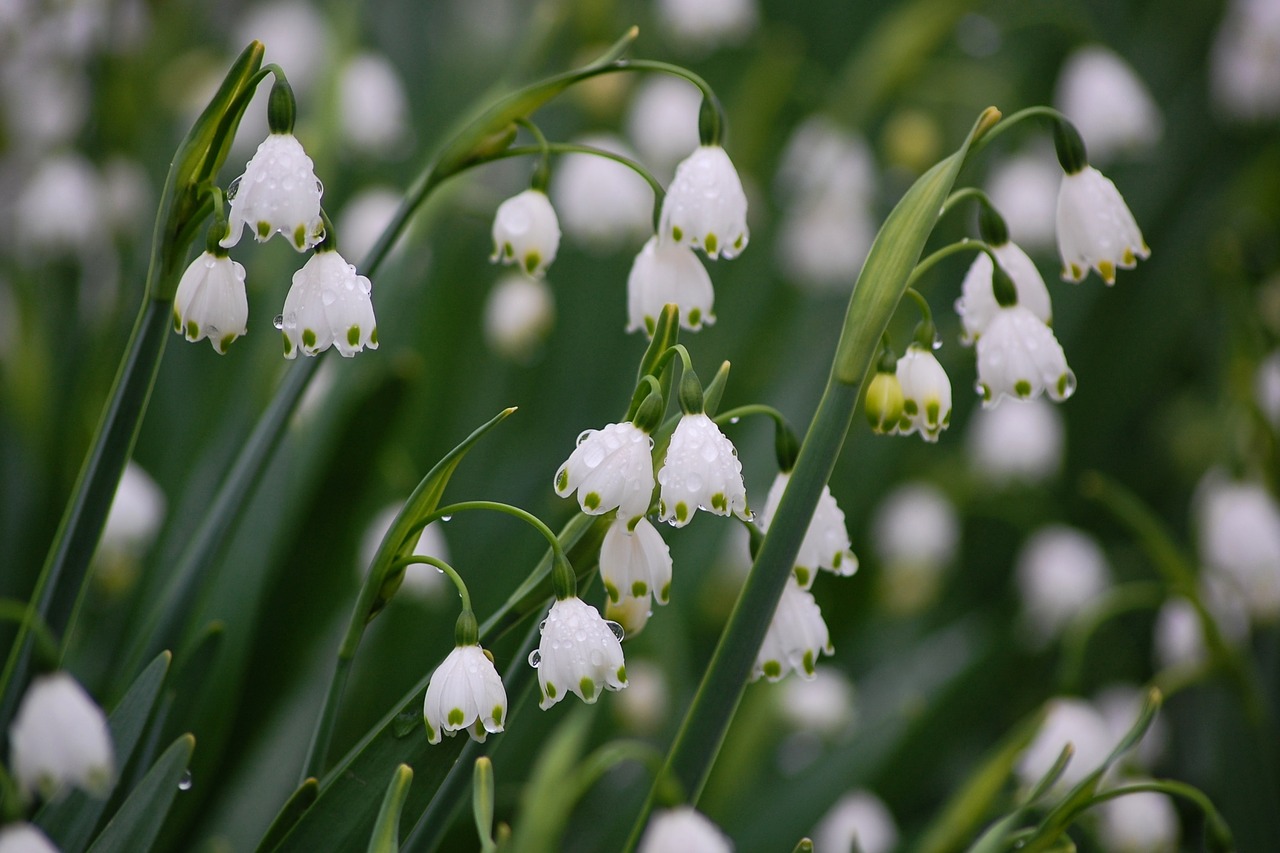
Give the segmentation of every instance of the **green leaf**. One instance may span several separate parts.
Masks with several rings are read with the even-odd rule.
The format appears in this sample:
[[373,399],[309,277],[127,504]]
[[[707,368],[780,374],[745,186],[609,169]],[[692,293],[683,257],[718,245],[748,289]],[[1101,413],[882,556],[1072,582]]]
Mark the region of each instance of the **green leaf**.
[[261,853],[273,849],[293,827],[316,801],[319,791],[318,779],[311,777],[304,781],[286,802],[255,849]]
[[186,772],[195,743],[195,737],[184,733],[161,756],[105,827],[89,849],[89,853],[134,853],[150,849],[161,829],[168,811],[179,788],[180,781]]
[[[172,657],[169,652],[162,652],[144,669],[108,717],[117,767],[123,769],[133,756],[155,707]],[[108,804],[107,797],[91,797],[77,788],[59,801],[46,803],[33,818],[33,822],[42,828],[63,853],[78,853],[88,843]]]
[[561,848],[559,841],[576,800],[577,786],[565,782],[574,778],[583,752],[591,718],[590,708],[577,706],[558,727],[542,748],[530,778],[523,787],[510,845],[506,848],[514,853],[538,853]]
[[494,790],[495,786],[492,762],[486,755],[475,760],[473,779],[473,815],[482,851],[488,853],[497,849],[493,838],[494,812]]
[[413,770],[407,764],[400,764],[396,769],[388,786],[369,842],[368,853],[396,853],[399,849],[399,823],[401,811],[413,777]]

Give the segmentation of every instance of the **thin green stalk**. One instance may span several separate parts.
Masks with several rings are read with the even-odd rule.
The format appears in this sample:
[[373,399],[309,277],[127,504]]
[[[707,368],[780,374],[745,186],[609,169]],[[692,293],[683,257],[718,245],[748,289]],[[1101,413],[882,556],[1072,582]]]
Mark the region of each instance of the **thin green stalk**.
[[998,263],[989,245],[980,240],[966,238],[948,245],[932,253],[921,261],[912,272],[907,284],[908,288],[914,288],[920,278],[939,262],[955,254],[962,252],[979,252],[987,254],[996,265]]

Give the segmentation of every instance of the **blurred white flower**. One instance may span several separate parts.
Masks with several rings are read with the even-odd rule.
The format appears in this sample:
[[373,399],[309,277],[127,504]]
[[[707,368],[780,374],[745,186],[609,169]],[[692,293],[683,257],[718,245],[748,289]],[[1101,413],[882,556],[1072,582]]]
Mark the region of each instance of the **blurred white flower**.
[[1091,161],[1107,163],[1118,153],[1149,147],[1158,142],[1163,132],[1163,121],[1160,111],[1145,84],[1127,62],[1112,50],[1097,44],[1077,49],[1066,59],[1058,77],[1054,101],[1057,109],[1069,118],[1084,138]]
[[[642,659],[634,659],[628,666],[628,688],[620,693],[613,704],[614,710],[625,726],[636,733],[647,734],[656,732],[668,717],[671,710],[668,684],[664,670],[653,662]],[[628,637],[633,633],[628,629]]]
[[660,604],[667,604],[672,574],[672,561],[668,547],[661,535],[647,518],[639,517],[632,529],[628,519],[620,516],[613,521],[606,532],[600,549],[599,562],[600,575],[610,602],[617,604],[621,597],[646,598],[651,596]]
[[[955,308],[963,323],[965,343],[972,343],[978,339],[1000,309],[993,290],[993,265],[990,257],[983,251],[975,257],[962,283],[962,296],[955,302]],[[1013,241],[990,246],[999,261],[1001,268],[1011,278],[1016,290],[1018,304],[1024,306],[1045,323],[1050,325],[1052,318],[1052,308],[1047,287],[1033,261]]]
[[507,698],[503,684],[492,660],[479,644],[456,646],[432,674],[425,694],[423,715],[430,744],[440,743],[442,732],[452,737],[459,730],[466,729],[472,740],[484,742],[488,734],[502,732],[507,714]]
[[779,706],[783,715],[794,729],[805,731],[813,731],[827,737],[834,737],[840,734],[853,722],[855,715],[855,692],[852,684],[844,673],[833,667],[824,667],[817,670],[813,679],[790,679],[784,682],[779,693]]
[[303,267],[294,274],[291,287],[286,297],[281,317],[286,358],[294,359],[300,349],[306,356],[314,356],[334,345],[343,357],[351,357],[365,348],[378,349],[377,327],[371,300],[371,283],[336,251],[322,250],[315,252]]
[[788,205],[783,212],[777,238],[777,256],[780,269],[789,281],[815,292],[849,294],[874,239],[876,225],[866,204],[852,197],[842,196],[814,201],[802,200]]
[[492,286],[484,310],[484,331],[486,343],[497,354],[512,361],[523,362],[528,360],[546,338],[554,324],[555,314],[554,294],[544,279],[517,273],[505,276]]
[[58,849],[39,828],[32,824],[21,822],[17,822],[0,827],[0,853],[59,853]]
[[1072,618],[1086,609],[1110,584],[1110,573],[1105,555],[1095,539],[1082,531],[1062,525],[1050,525],[1041,528],[1031,535],[1023,545],[1016,559],[1015,577],[1022,601],[1022,621],[1036,641],[1043,643],[1055,636],[1069,624]]
[[[1180,823],[1176,810],[1169,795],[1154,791],[1144,791],[1113,798],[1101,803],[1098,808],[1098,835],[1104,849],[1113,853],[1171,853],[1179,849]],[[1125,784],[1143,781],[1138,779],[1124,779]]]
[[530,663],[536,659],[541,696],[540,707],[545,710],[556,704],[571,691],[588,704],[594,704],[604,688],[614,691],[627,687],[626,667],[619,638],[595,608],[574,597],[555,601],[542,624],[540,645]]
[[858,789],[844,794],[822,819],[813,832],[814,853],[848,853],[856,842],[859,853],[889,853],[897,847],[899,832],[892,814],[881,799],[869,791]]
[[1057,232],[1059,249],[1063,265],[1062,279],[1074,282],[1081,282],[1092,267],[1108,285],[1114,284],[1116,268],[1133,269],[1139,259],[1149,258],[1150,251],[1132,214],[1113,182],[1089,165],[1080,171],[1063,176],[1058,195],[1057,208]]
[[903,409],[899,420],[898,433],[902,435],[917,433],[927,442],[934,443],[949,424],[952,405],[950,379],[932,351],[913,342],[897,363],[896,375],[903,393]]
[[1254,392],[1256,403],[1274,430],[1280,431],[1280,349],[1274,351],[1261,361],[1254,375]]
[[689,805],[671,809],[655,811],[651,817],[637,848],[638,853],[674,853],[681,850],[690,853],[730,853],[733,849],[732,843],[714,823]]
[[885,498],[875,512],[872,527],[874,544],[880,560],[887,566],[922,566],[937,572],[951,562],[958,546],[960,530],[956,512],[950,500],[936,487],[923,483],[910,483],[899,486]]
[[1272,0],[1231,0],[1215,37],[1210,56],[1210,81],[1213,106],[1230,118],[1249,121],[1262,121],[1280,116],[1280,7]]
[[1207,474],[1197,489],[1195,508],[1200,558],[1205,568],[1225,580],[1245,603],[1252,618],[1268,622],[1280,617],[1280,508],[1275,499],[1263,486],[1254,483],[1229,481],[1218,471]]
[[408,134],[408,102],[403,83],[395,68],[384,55],[364,51],[354,56],[343,65],[338,82],[339,112],[343,137],[350,146],[362,152],[380,154],[393,150]]
[[1060,793],[1065,792],[1102,764],[1114,746],[1107,723],[1090,703],[1077,698],[1055,698],[1049,702],[1047,715],[1038,733],[1022,755],[1016,767],[1017,777],[1024,788],[1035,786],[1054,764],[1065,746],[1069,743],[1073,746],[1074,752],[1061,775],[1051,790]]
[[164,519],[166,511],[166,498],[160,487],[142,467],[130,459],[115,491],[99,545],[100,553],[134,559],[140,558],[154,540]]
[[316,245],[325,235],[320,215],[323,187],[316,177],[313,163],[301,144],[291,133],[269,133],[247,164],[244,173],[227,189],[230,198],[229,233],[220,243],[226,249],[237,245],[247,225],[257,241],[264,242],[277,233],[282,234],[298,252],[303,252]]
[[657,475],[660,491],[659,505],[660,519],[678,527],[684,527],[700,508],[722,516],[735,515],[743,520],[751,521],[742,474],[742,467],[734,445],[705,413],[686,414],[681,417],[671,437],[663,464]]
[[793,670],[802,678],[814,678],[816,671],[816,664],[821,654],[831,655],[835,651],[830,642],[828,629],[813,595],[801,588],[793,574],[786,581],[778,604],[755,660],[752,681],[764,676],[770,682],[779,681]]
[[150,225],[152,199],[150,185],[145,171],[139,162],[122,156],[113,156],[103,164],[101,186],[104,211],[114,231],[127,236],[138,236],[146,232]]
[[255,39],[263,43],[265,50],[264,63],[277,63],[285,72],[292,88],[300,95],[306,92],[319,81],[322,73],[333,56],[331,31],[323,15],[313,4],[304,0],[276,0],[268,3],[249,6],[240,17],[233,44],[237,50]]
[[1076,388],[1076,377],[1067,364],[1063,350],[1050,328],[1029,309],[1019,303],[1008,307],[1000,307],[976,343],[978,387],[985,408],[995,407],[1006,397],[1017,399],[1032,399],[1044,393],[1056,402],[1070,398]]
[[699,146],[698,123],[702,97],[700,91],[687,80],[666,75],[656,74],[647,76],[636,88],[626,118],[626,132],[646,164],[661,181],[668,182],[677,164],[691,153]]
[[733,45],[742,42],[757,27],[758,13],[756,0],[659,0],[656,11],[663,28],[679,44],[687,50],[704,51],[724,45]]
[[[0,103],[7,140],[15,149],[35,155],[72,142],[83,127],[89,115],[91,95],[90,81],[82,69],[73,64],[34,55],[29,51],[25,55],[7,56],[0,74]],[[5,41],[6,50],[21,43],[21,39]]]
[[176,290],[173,306],[173,330],[181,334],[192,343],[207,338],[217,353],[224,354],[233,341],[247,332],[248,305],[244,267],[220,249],[217,254],[207,251],[195,258],[185,271]]
[[709,274],[692,249],[679,243],[665,242],[654,236],[647,241],[633,262],[627,281],[628,315],[627,332],[643,329],[651,335],[657,319],[666,304],[674,304],[680,309],[680,326],[691,332],[714,323],[714,292]]
[[[565,234],[574,241],[605,254],[614,252],[630,244],[638,244],[652,232],[653,194],[645,180],[625,165],[594,155],[572,154],[560,158],[552,174],[549,191]],[[607,151],[636,160],[636,155],[618,137],[603,134],[576,138],[575,143]]]
[[717,145],[701,145],[678,165],[663,202],[658,233],[662,241],[668,239],[703,251],[709,259],[737,257],[746,247],[749,239],[747,220],[747,199],[737,172],[725,150]]
[[[849,576],[856,572],[859,562],[852,550],[844,514],[831,494],[829,487],[825,484],[796,556],[794,574],[802,588],[808,589],[820,568],[842,576]],[[762,531],[768,530],[790,479],[790,472],[779,472],[769,490],[764,507],[757,520]]]
[[[440,570],[431,565],[416,563],[407,566],[400,590],[409,592],[422,599],[437,598],[443,591],[454,589]],[[385,507],[377,513],[369,523],[361,539],[359,569],[362,574],[373,561],[383,538],[403,505],[398,502]],[[418,556],[432,556],[449,563],[450,555],[442,521],[429,523],[421,532],[410,554]]]
[[497,209],[492,228],[494,251],[489,260],[519,267],[531,276],[542,277],[557,255],[561,233],[556,212],[545,192],[530,188],[506,200]]
[[1023,247],[1036,251],[1048,249],[1056,245],[1056,198],[1061,179],[1061,170],[1051,150],[1035,148],[1000,161],[992,169],[986,183],[986,191],[992,202],[1006,220],[1012,240]]
[[980,409],[974,412],[968,429],[967,444],[971,466],[975,473],[986,481],[1001,485],[1013,482],[1038,483],[1055,475],[1061,469],[1065,431],[1061,415],[1057,408],[1041,398],[1029,400],[1008,399],[997,407]]
[[832,119],[816,114],[805,119],[791,135],[783,150],[775,179],[775,191],[785,199],[814,202],[831,199],[852,197],[863,206],[877,191],[876,167],[870,148],[862,137],[849,131]]
[[[339,212],[335,222],[335,228],[340,238],[340,244],[347,257],[360,260],[365,259],[385,229],[391,222],[403,199],[400,191],[384,186],[370,186],[359,191],[350,197]],[[403,241],[403,234],[392,249],[393,254]]]
[[97,169],[79,154],[67,153],[45,158],[36,167],[15,200],[12,216],[18,246],[42,254],[52,254],[93,249],[101,244],[106,233],[101,182]]
[[631,422],[607,424],[600,430],[588,429],[579,435],[574,449],[555,475],[554,488],[558,496],[567,497],[576,491],[579,504],[584,513],[599,516],[617,508],[621,519],[628,522],[647,513],[655,483],[652,466],[652,440],[646,432]]
[[33,678],[17,710],[9,730],[11,772],[20,789],[26,796],[38,791],[45,800],[58,796],[65,784],[72,784],[99,798],[109,793],[114,784],[116,771],[112,738],[105,714],[78,682],[64,670]]

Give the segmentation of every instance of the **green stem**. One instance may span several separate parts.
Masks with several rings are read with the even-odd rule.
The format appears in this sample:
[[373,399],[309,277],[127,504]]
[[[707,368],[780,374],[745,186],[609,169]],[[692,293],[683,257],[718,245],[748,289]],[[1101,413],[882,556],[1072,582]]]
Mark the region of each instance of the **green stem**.
[[966,187],[952,193],[942,206],[939,218],[943,218],[960,203],[970,198],[975,199],[984,207],[995,209],[993,204],[985,192],[975,187]]
[[1135,782],[1111,788],[1096,795],[1087,803],[1085,808],[1113,799],[1136,793],[1147,792],[1160,793],[1185,799],[1198,807],[1206,818],[1206,833],[1210,835],[1213,844],[1209,849],[1218,850],[1234,850],[1232,834],[1225,820],[1206,794],[1193,786],[1176,780],[1151,780],[1146,782]]
[[983,241],[969,238],[965,238],[935,251],[919,262],[908,279],[907,287],[913,290],[921,277],[939,262],[955,254],[963,252],[979,252],[987,254],[994,264],[998,266],[998,261],[990,247]]
[[578,143],[552,142],[541,140],[541,144],[534,146],[512,146],[493,156],[490,160],[496,160],[535,155],[545,156],[549,153],[558,155],[571,154],[583,154],[600,157],[620,164],[628,168],[645,180],[654,194],[653,217],[656,232],[662,205],[667,191],[652,173],[641,163],[625,156],[596,147]]
[[35,614],[29,602],[12,599],[0,599],[0,621],[16,622],[19,626],[29,625],[33,640],[36,645],[36,654],[43,660],[48,661],[50,665],[55,665],[59,658],[59,644],[44,622]]
[[1101,625],[1118,616],[1134,611],[1157,609],[1166,597],[1166,590],[1163,584],[1155,582],[1135,582],[1116,587],[1109,591],[1101,601],[1091,606],[1070,624],[1063,638],[1063,650],[1059,681],[1062,693],[1071,694],[1079,691],[1089,641]]
[[1070,123],[1064,114],[1055,109],[1040,105],[1026,108],[1010,115],[989,131],[980,139],[975,142],[971,150],[975,155],[1001,135],[1025,120],[1035,118],[1047,120],[1056,125],[1060,123]]
[[414,555],[393,561],[390,572],[404,569],[411,565],[419,564],[432,566],[444,572],[454,584],[458,591],[462,602],[463,610],[472,610],[471,600],[465,583],[455,569],[443,560],[428,555]]

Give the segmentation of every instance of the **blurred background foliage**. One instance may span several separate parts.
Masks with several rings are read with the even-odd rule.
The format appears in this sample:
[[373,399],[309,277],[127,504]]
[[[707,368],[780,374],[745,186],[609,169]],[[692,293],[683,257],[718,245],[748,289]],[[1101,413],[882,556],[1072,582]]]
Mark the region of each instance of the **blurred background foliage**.
[[[746,851],[787,850],[849,789],[870,788],[889,806],[907,850],[1006,733],[1049,698],[1151,680],[1157,601],[1101,623],[1076,678],[1065,678],[1063,643],[1030,638],[1013,570],[1021,544],[1040,526],[1057,522],[1090,531],[1104,549],[1114,584],[1160,578],[1130,531],[1079,488],[1083,472],[1099,471],[1137,495],[1193,554],[1193,492],[1210,468],[1277,482],[1276,427],[1257,406],[1254,375],[1280,336],[1280,143],[1275,115],[1241,116],[1223,107],[1209,80],[1224,2],[952,0],[760,1],[756,26],[720,44],[692,44],[672,33],[650,3],[600,0],[316,3],[18,2],[0,15],[5,97],[0,153],[0,596],[26,599],[72,486],[141,298],[152,214],[172,150],[231,58],[252,37],[287,71],[300,101],[297,133],[315,162],[334,221],[371,186],[400,192],[458,121],[500,90],[584,62],[638,23],[633,55],[685,63],[712,83],[730,116],[726,143],[751,196],[751,245],[739,261],[711,263],[718,322],[686,340],[705,379],[722,359],[734,364],[724,406],[767,401],[803,429],[821,393],[851,285],[806,287],[782,259],[787,190],[775,179],[789,137],[805,118],[822,113],[865,141],[874,169],[866,208],[877,223],[916,176],[957,144],[981,109],[1052,103],[1064,60],[1082,45],[1104,44],[1131,65],[1163,115],[1163,134],[1103,166],[1125,195],[1154,253],[1113,287],[1061,284],[1052,244],[1029,247],[1054,296],[1054,327],[1080,383],[1078,393],[1057,408],[1066,440],[1058,469],[1031,482],[995,483],[974,455],[974,361],[952,310],[968,259],[945,261],[921,285],[936,314],[957,403],[939,444],[873,435],[858,418],[829,485],[845,511],[862,570],[851,581],[824,577],[814,586],[837,653],[821,663],[853,685],[852,707],[828,729],[798,724],[782,702],[791,684],[749,687],[700,807]],[[457,470],[449,497],[503,500],[559,525],[573,510],[549,486],[579,432],[622,416],[645,340],[625,334],[627,269],[644,236],[602,250],[567,235],[548,278],[555,303],[553,331],[514,360],[494,350],[483,333],[486,298],[504,271],[487,263],[492,210],[526,183],[533,164],[515,160],[456,179],[420,215],[373,285],[382,348],[345,362],[330,353],[243,515],[155,648],[174,648],[183,679],[161,743],[188,729],[197,736],[190,789],[181,793],[161,840],[166,849],[250,849],[294,786],[338,641],[369,552],[361,545],[376,514],[404,498],[440,455],[506,405],[520,410]],[[167,499],[160,535],[142,552],[100,559],[77,625],[69,667],[108,708],[131,680],[120,657],[285,367],[271,323],[299,259],[275,241],[239,253],[248,270],[251,332],[224,357],[172,339],[134,456]],[[676,564],[672,599],[627,646],[628,670],[659,696],[606,695],[592,710],[592,742],[630,733],[666,747],[696,687],[743,576],[746,544],[729,525],[703,522],[667,535]],[[1265,721],[1248,721],[1232,684],[1212,671],[1167,701],[1164,750],[1146,772],[1192,782],[1216,801],[1247,851],[1280,837],[1274,711],[1280,695],[1280,639],[1274,623],[1255,623],[1243,643],[1268,705]],[[448,650],[456,611],[452,594],[400,595],[372,627],[358,658],[333,748],[344,753]],[[467,515],[445,526],[449,550],[484,618],[530,570],[543,543],[504,518]],[[901,483],[931,484],[955,511],[956,548],[905,570],[878,546],[877,512]],[[536,117],[552,140],[606,131],[624,137],[640,75],[614,75],[574,89]],[[343,117],[342,75],[358,56],[384,59],[403,88],[403,125],[372,145]],[[574,814],[565,850],[617,847],[649,782],[637,768],[611,772]],[[538,749],[566,709],[538,713],[526,702],[497,741],[498,816],[509,821]],[[731,429],[757,509],[774,474],[771,429],[751,419]],[[1014,155],[1045,152],[1046,133],[1029,123],[990,146],[960,180],[981,186]],[[222,181],[235,177],[266,125],[252,106]],[[55,202],[31,194],[50,163],[79,172]],[[930,246],[976,233],[972,208],[944,220]],[[1197,849],[1198,814],[1181,809],[1183,847]],[[901,349],[916,318],[902,309],[891,330]],[[469,849],[474,830],[462,820],[448,843]],[[1075,836],[1081,850],[1103,849],[1087,827]],[[493,649],[501,665],[514,653],[510,639]],[[807,250],[837,252],[840,237]]]

